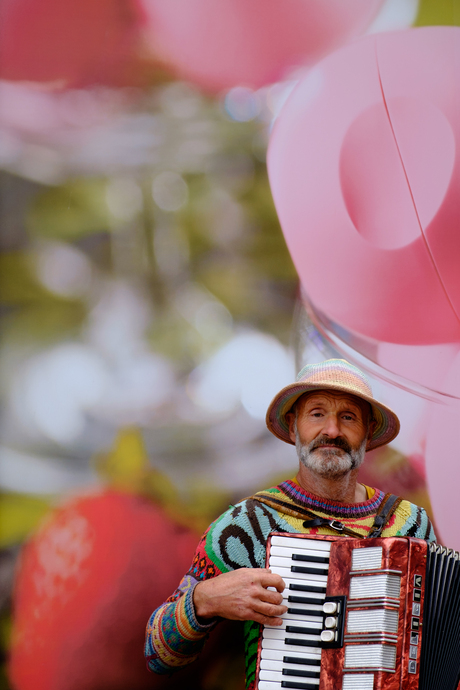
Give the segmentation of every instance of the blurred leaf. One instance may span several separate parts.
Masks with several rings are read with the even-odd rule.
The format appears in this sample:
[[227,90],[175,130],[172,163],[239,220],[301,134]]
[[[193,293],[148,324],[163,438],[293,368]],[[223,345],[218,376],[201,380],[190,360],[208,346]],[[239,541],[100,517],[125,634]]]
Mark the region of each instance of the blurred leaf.
[[221,513],[229,507],[229,493],[224,488],[209,484],[202,478],[190,481],[187,488],[187,496],[186,511],[193,523],[195,528],[201,532],[205,530],[211,522],[217,518]]
[[106,181],[99,179],[78,179],[61,186],[48,189],[36,197],[30,209],[27,220],[28,228],[32,234],[48,239],[75,240],[93,233],[110,230],[112,226],[112,220],[106,202]]
[[460,26],[460,0],[420,0],[418,13],[414,26],[443,25],[453,25]]
[[4,340],[13,339],[25,342],[36,339],[45,340],[57,337],[61,339],[70,332],[76,331],[81,325],[86,315],[86,309],[82,302],[63,298],[48,291],[39,283],[34,274],[29,256],[20,252],[0,253],[0,303],[11,309],[4,314],[2,326],[2,336]]
[[0,299],[2,303],[10,305],[35,304],[44,300],[57,299],[38,283],[32,272],[30,263],[26,254],[18,252],[11,252],[0,255]]
[[119,431],[115,439],[114,446],[109,452],[98,455],[96,459],[96,466],[99,472],[114,485],[118,487],[119,485],[128,487],[139,482],[139,477],[143,475],[148,466],[148,459],[144,443],[141,432],[137,427],[131,428],[124,428]]
[[108,482],[114,488],[141,493],[163,504],[174,503],[177,499],[177,491],[168,477],[150,467],[144,441],[141,430],[137,426],[120,429],[117,435],[112,450],[107,453],[101,453],[96,458],[96,467],[99,472]]
[[49,508],[49,502],[44,499],[21,494],[7,493],[2,493],[0,496],[0,548],[4,548],[22,542],[35,527],[47,512]]
[[250,195],[246,196],[245,203],[249,217],[258,228],[258,232],[253,234],[250,250],[250,256],[261,273],[272,279],[280,279],[289,280],[297,285],[298,277],[283,236],[274,206],[265,171],[257,177],[257,181]]

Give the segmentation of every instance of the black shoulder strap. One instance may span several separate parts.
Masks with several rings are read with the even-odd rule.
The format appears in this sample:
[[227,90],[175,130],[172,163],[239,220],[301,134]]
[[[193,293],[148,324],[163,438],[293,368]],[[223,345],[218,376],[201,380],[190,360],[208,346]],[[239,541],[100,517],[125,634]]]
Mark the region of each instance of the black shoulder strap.
[[375,517],[373,525],[367,537],[368,538],[375,538],[380,536],[389,519],[395,512],[402,500],[402,498],[393,494],[387,493],[384,498]]

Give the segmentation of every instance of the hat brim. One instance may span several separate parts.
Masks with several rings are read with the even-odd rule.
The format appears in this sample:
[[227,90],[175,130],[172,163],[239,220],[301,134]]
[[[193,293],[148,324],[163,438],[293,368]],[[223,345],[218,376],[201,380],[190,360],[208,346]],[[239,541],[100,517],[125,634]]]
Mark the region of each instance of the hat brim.
[[278,393],[269,405],[266,417],[266,423],[269,430],[280,439],[295,446],[290,437],[288,424],[285,417],[299,398],[306,393],[317,390],[332,390],[352,395],[368,402],[371,406],[376,426],[366,450],[371,450],[389,443],[398,435],[400,428],[400,423],[396,414],[390,409],[370,396],[351,391],[349,387],[338,384],[330,384],[323,382],[316,384],[298,382],[287,386]]

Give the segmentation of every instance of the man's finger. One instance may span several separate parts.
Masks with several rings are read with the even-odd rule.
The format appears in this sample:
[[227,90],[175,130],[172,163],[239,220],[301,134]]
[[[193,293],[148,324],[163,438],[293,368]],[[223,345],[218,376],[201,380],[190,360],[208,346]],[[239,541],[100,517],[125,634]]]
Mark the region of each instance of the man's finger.
[[264,569],[260,571],[260,582],[264,588],[271,587],[275,587],[278,592],[282,593],[285,588],[285,584],[283,580],[280,575],[273,573],[268,569]]
[[263,588],[259,591],[261,592],[261,600],[271,604],[280,605],[283,600],[283,596],[280,592]]
[[279,605],[267,603],[263,601],[255,601],[252,608],[255,612],[268,618],[280,618],[287,611],[287,607],[283,605]]

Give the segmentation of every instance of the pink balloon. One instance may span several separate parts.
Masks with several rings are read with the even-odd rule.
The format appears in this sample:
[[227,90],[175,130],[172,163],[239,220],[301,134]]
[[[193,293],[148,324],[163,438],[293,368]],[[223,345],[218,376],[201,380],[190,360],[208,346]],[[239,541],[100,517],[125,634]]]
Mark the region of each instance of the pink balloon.
[[373,35],[344,48],[324,60],[297,86],[281,113],[273,131],[268,158],[270,180],[274,199],[286,240],[303,285],[314,306],[345,329],[376,340],[404,344],[429,344],[460,341],[460,286],[458,260],[460,253],[460,27],[428,27],[394,33]]
[[460,353],[454,361],[449,371],[444,384],[448,393],[454,397],[452,404],[433,404],[427,431],[426,458],[427,481],[435,519],[438,529],[438,540],[450,548],[460,549],[460,531],[458,525],[458,496],[460,477],[460,463],[456,432],[460,427]]
[[141,0],[150,19],[148,36],[155,55],[166,62],[178,75],[214,92],[241,84],[252,87],[258,87],[281,78],[287,68],[297,65],[310,65],[351,38],[362,33],[374,17],[382,4],[382,0],[321,0],[230,0]]
[[435,392],[445,392],[445,386],[448,381],[446,376],[460,350],[460,344],[453,343],[424,346],[397,345],[390,343],[381,343],[378,347],[377,361],[383,368],[404,378],[409,382],[413,382]]
[[439,392],[446,392],[447,374],[460,350],[460,344],[447,344],[414,346],[388,343],[380,343],[377,352],[377,360],[382,369],[402,377],[386,390],[387,404],[397,411],[401,424],[401,431],[394,444],[407,458],[409,462],[421,476],[426,476],[424,456],[425,457],[427,428],[433,405],[423,394],[434,396]]

